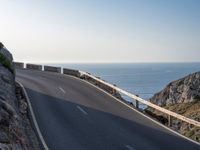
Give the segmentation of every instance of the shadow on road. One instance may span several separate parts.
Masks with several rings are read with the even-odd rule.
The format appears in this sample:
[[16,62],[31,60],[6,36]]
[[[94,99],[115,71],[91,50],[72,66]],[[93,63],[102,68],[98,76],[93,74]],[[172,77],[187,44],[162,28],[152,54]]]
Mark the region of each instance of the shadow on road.
[[[134,116],[130,119],[111,113],[98,110],[96,108],[88,107],[85,105],[77,104],[72,100],[62,99],[51,96],[46,95],[42,93],[26,88],[28,94],[32,104],[35,115],[39,125],[41,131],[48,146],[52,149],[86,150],[124,150],[132,148],[136,150],[155,150],[159,149],[164,150],[196,150],[200,149],[200,147],[195,144],[169,132],[148,120],[144,120],[145,125],[140,122],[134,120],[134,117],[138,118],[138,116]],[[145,118],[141,117],[143,119]]]

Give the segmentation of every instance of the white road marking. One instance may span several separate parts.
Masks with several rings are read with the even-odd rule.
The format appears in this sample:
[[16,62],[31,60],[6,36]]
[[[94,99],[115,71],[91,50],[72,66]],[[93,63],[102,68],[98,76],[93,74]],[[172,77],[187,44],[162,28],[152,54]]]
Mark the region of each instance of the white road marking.
[[126,148],[130,150],[136,150],[136,149],[129,145],[126,145]]
[[49,149],[44,139],[40,129],[38,125],[38,123],[35,116],[31,103],[28,95],[26,90],[22,84],[18,81],[17,82],[21,87],[23,91],[28,104],[28,108],[30,112],[31,117],[34,125],[36,129],[36,131],[39,137],[39,139],[41,142],[41,143],[45,150],[49,150]]
[[76,107],[84,114],[87,115],[89,114],[79,106]]
[[63,93],[67,93],[66,92],[63,88],[59,87],[59,88]]

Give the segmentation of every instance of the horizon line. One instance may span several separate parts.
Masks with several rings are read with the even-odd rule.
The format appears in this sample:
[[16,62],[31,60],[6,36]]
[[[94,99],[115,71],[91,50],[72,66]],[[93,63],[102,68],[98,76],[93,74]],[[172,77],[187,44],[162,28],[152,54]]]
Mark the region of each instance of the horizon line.
[[136,63],[134,64],[151,63],[200,63],[200,61],[163,61],[161,62],[157,61],[141,62],[143,61],[139,62],[140,61],[136,62],[117,62],[119,61],[108,62],[104,61],[106,62],[82,62],[75,61],[77,62],[74,61],[68,62],[61,61],[63,62],[55,61],[19,61],[15,60],[17,61],[14,60],[14,62],[18,62],[31,63],[36,63],[51,64],[132,64]]

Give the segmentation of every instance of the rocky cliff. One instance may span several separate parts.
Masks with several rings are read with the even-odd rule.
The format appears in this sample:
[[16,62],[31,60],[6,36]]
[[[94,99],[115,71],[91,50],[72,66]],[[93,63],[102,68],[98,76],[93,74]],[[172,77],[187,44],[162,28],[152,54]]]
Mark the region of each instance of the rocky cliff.
[[[158,93],[155,94],[150,100],[151,102],[161,106],[169,110],[195,120],[200,121],[200,72],[196,72],[176,81],[174,81],[168,84],[163,90]],[[171,128],[188,137],[199,142],[200,142],[200,128],[194,126],[190,126],[186,123],[181,122],[181,121],[174,118],[172,120],[172,126]],[[159,112],[150,108],[147,108],[146,111],[147,113],[156,118],[163,123],[167,123],[167,116],[166,116]]]
[[[0,150],[10,150],[35,149],[32,145],[34,144],[37,148],[36,149],[40,149],[35,134],[31,128],[32,128],[27,114],[27,107],[26,102],[19,98],[20,96],[18,91],[18,97],[17,99],[16,92],[15,73],[12,54],[4,47],[2,43],[0,43]],[[32,135],[31,139],[33,139],[34,140],[30,140],[30,135]]]
[[150,100],[152,102],[158,105],[163,106],[180,103],[184,103],[193,102],[197,100],[199,100],[200,102],[200,72],[196,72],[176,81],[170,83],[161,91],[153,96]]

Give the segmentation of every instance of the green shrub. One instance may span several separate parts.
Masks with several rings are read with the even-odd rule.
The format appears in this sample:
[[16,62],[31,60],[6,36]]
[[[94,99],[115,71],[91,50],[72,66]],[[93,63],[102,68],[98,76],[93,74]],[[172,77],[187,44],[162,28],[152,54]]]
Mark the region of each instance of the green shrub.
[[12,66],[12,62],[9,61],[4,55],[0,53],[0,63],[10,71],[13,73],[14,73],[14,68]]
[[0,49],[4,47],[4,46],[0,41]]

